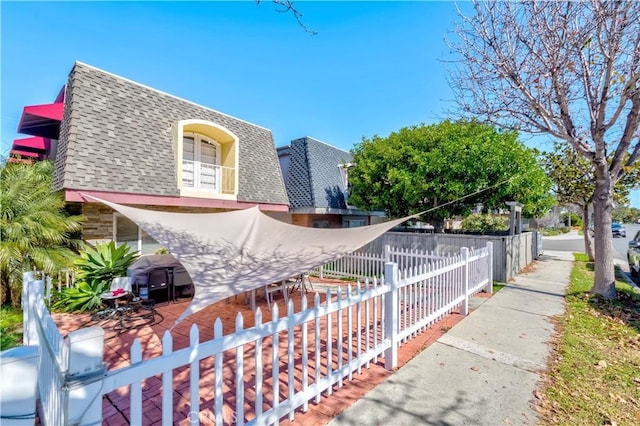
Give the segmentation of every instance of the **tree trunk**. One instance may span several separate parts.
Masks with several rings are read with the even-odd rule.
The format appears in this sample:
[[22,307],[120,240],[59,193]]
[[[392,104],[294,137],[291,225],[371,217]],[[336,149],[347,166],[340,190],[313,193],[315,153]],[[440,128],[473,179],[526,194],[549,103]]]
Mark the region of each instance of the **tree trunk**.
[[607,299],[611,299],[616,298],[614,261],[613,256],[611,224],[612,224],[613,196],[613,189],[614,183],[605,167],[596,167],[597,175],[596,186],[594,200],[594,226],[595,260],[594,264],[595,274],[595,281],[592,289],[592,293],[598,294]]
[[591,219],[589,216],[589,204],[585,204],[587,205],[582,206],[583,226],[583,231],[585,248],[585,252],[589,259],[592,263],[595,260],[593,246],[593,241],[591,237],[591,232],[590,227]]
[[8,283],[4,280],[0,280],[0,306],[4,305],[4,304],[9,302],[10,295],[10,291]]
[[21,307],[22,287],[21,283],[17,283],[15,282],[10,285],[11,305],[13,308],[18,309]]

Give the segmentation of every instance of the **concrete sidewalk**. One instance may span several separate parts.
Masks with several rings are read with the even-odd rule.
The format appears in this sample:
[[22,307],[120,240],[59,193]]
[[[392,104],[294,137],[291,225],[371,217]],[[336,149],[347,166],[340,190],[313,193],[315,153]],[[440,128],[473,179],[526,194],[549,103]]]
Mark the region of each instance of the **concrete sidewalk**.
[[576,229],[571,229],[570,231],[566,233],[553,236],[543,236],[543,239],[554,240],[580,240],[584,239],[584,236]]
[[564,313],[564,296],[569,280],[573,257],[570,252],[545,252],[532,272],[520,274],[515,280],[489,299],[476,298],[477,309],[425,350],[329,423],[335,425],[530,425],[536,424],[536,414],[529,406],[549,352],[548,343],[555,332],[550,317]]

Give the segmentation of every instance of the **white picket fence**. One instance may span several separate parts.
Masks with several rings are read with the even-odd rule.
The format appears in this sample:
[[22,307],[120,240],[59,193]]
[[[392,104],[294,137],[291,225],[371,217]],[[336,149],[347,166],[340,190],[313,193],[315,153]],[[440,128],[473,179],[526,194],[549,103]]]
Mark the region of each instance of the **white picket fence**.
[[51,300],[52,294],[54,289],[59,292],[64,288],[68,288],[74,285],[75,275],[73,270],[69,269],[61,270],[52,275],[46,274],[45,272],[34,269],[31,277],[34,279],[41,279],[44,283],[44,296],[48,304]]
[[370,253],[366,252],[353,252],[326,264],[319,266],[310,272],[322,278],[329,278],[364,279],[374,277],[380,277],[383,273],[385,263],[392,262],[398,264],[398,269],[403,270],[450,257],[450,255],[441,254],[415,249],[395,249],[386,244],[383,254]]
[[[44,425],[91,424],[102,421],[102,397],[115,391],[128,393],[128,406],[118,408],[128,414],[129,424],[172,424],[185,418],[176,418],[174,411],[174,389],[188,389],[190,402],[186,416],[191,424],[277,424],[282,417],[293,421],[298,410],[306,411],[310,401],[317,403],[350,380],[381,357],[387,369],[396,368],[398,347],[427,328],[436,321],[456,309],[466,315],[470,296],[484,289],[490,292],[492,284],[491,265],[492,247],[471,251],[464,247],[459,255],[429,261],[399,272],[397,263],[385,263],[381,279],[374,278],[325,295],[314,294],[312,307],[303,296],[301,310],[295,313],[292,301],[287,305],[286,316],[280,318],[278,306],[273,304],[271,320],[263,323],[261,310],[256,310],[254,326],[245,329],[243,316],[238,313],[234,331],[223,330],[220,319],[215,321],[213,339],[200,343],[198,326],[192,325],[190,332],[190,347],[173,351],[173,336],[167,331],[162,338],[162,355],[142,361],[142,344],[137,339],[131,347],[129,366],[106,372],[102,370],[103,329],[93,327],[70,333],[66,341],[50,333],[51,319],[41,296],[27,295],[27,310],[25,314],[25,336],[36,334],[41,346],[40,392],[43,411],[41,419]],[[149,422],[146,390],[150,381],[161,381],[161,415],[156,422]],[[35,294],[42,282],[32,281],[24,287]],[[57,389],[58,398],[47,398],[52,389]]]

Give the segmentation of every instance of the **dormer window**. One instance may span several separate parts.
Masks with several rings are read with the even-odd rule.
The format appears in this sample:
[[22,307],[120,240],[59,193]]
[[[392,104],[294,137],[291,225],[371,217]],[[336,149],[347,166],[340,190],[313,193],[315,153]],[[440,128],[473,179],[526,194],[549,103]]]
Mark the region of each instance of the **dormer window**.
[[182,183],[182,188],[190,188],[206,190],[214,192],[221,192],[222,168],[220,165],[220,145],[217,141],[195,133],[185,133],[183,139]]
[[338,165],[338,166],[342,180],[343,188],[346,191],[348,191],[349,187],[348,172],[349,168],[353,167],[353,163],[347,162],[343,162],[343,163]]
[[238,189],[239,141],[236,135],[224,127],[209,121],[192,119],[194,120],[183,120],[176,123],[174,137],[175,142],[177,182],[181,196],[233,200],[237,199]]

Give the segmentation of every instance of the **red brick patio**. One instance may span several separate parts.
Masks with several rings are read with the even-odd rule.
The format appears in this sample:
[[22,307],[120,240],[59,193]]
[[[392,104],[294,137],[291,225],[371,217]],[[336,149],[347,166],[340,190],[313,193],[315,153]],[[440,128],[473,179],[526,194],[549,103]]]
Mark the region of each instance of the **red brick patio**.
[[[188,305],[188,300],[177,303],[165,303],[155,308],[164,318],[161,323],[119,333],[109,329],[109,324],[105,324],[105,361],[110,371],[130,365],[130,349],[135,338],[139,339],[143,349],[143,359],[159,356],[162,352],[161,338]],[[320,404],[310,401],[307,413],[297,409],[293,424],[324,425],[393,373],[384,369],[384,360],[379,360],[362,369],[362,374],[354,373],[352,382],[345,379],[343,387],[334,386],[332,396],[324,393]],[[255,315],[244,301],[243,296],[216,303],[189,317],[171,331],[175,351],[189,346],[189,332],[192,324],[197,324],[200,332],[200,343],[213,338],[213,325],[217,317],[222,320],[224,335],[234,332],[237,313],[242,313],[245,328],[253,327]],[[455,312],[413,339],[400,346],[399,353],[399,368],[463,318]],[[189,365],[173,370],[173,391],[174,425],[189,425],[190,400]],[[103,397],[103,425],[129,425],[129,388],[124,386]],[[161,374],[143,380],[143,421],[145,425],[161,424],[161,411],[162,387]],[[200,360],[200,377],[199,392],[201,424],[213,424],[213,356]],[[236,400],[235,389],[235,354],[225,352],[223,373],[224,393],[224,424],[233,424]],[[53,317],[63,334],[85,326],[93,325],[88,314],[54,314]],[[285,339],[280,340],[279,350],[280,364],[280,400],[287,399],[287,347]],[[254,350],[245,346],[245,394],[252,398],[255,379],[251,373],[254,363]],[[271,362],[264,362],[264,411],[274,398],[268,391],[271,387]],[[311,354],[315,351],[312,326],[309,332],[309,377],[313,378],[315,372]],[[302,384],[301,354],[295,354],[295,381],[297,390]],[[264,323],[270,321],[271,314],[263,297],[257,296],[257,307],[262,309]],[[246,422],[255,417],[254,410],[250,403],[244,401]],[[265,338],[263,359],[270,360],[270,338]],[[296,312],[300,310],[301,303],[300,293],[296,292],[292,297]],[[282,316],[285,308],[281,296],[277,301]],[[326,373],[327,365],[321,365],[322,374]],[[313,301],[310,293],[307,299],[312,306]],[[318,349],[326,355],[326,349],[322,347]],[[334,354],[334,369],[338,363]],[[321,293],[321,300],[325,301],[325,295]]]

